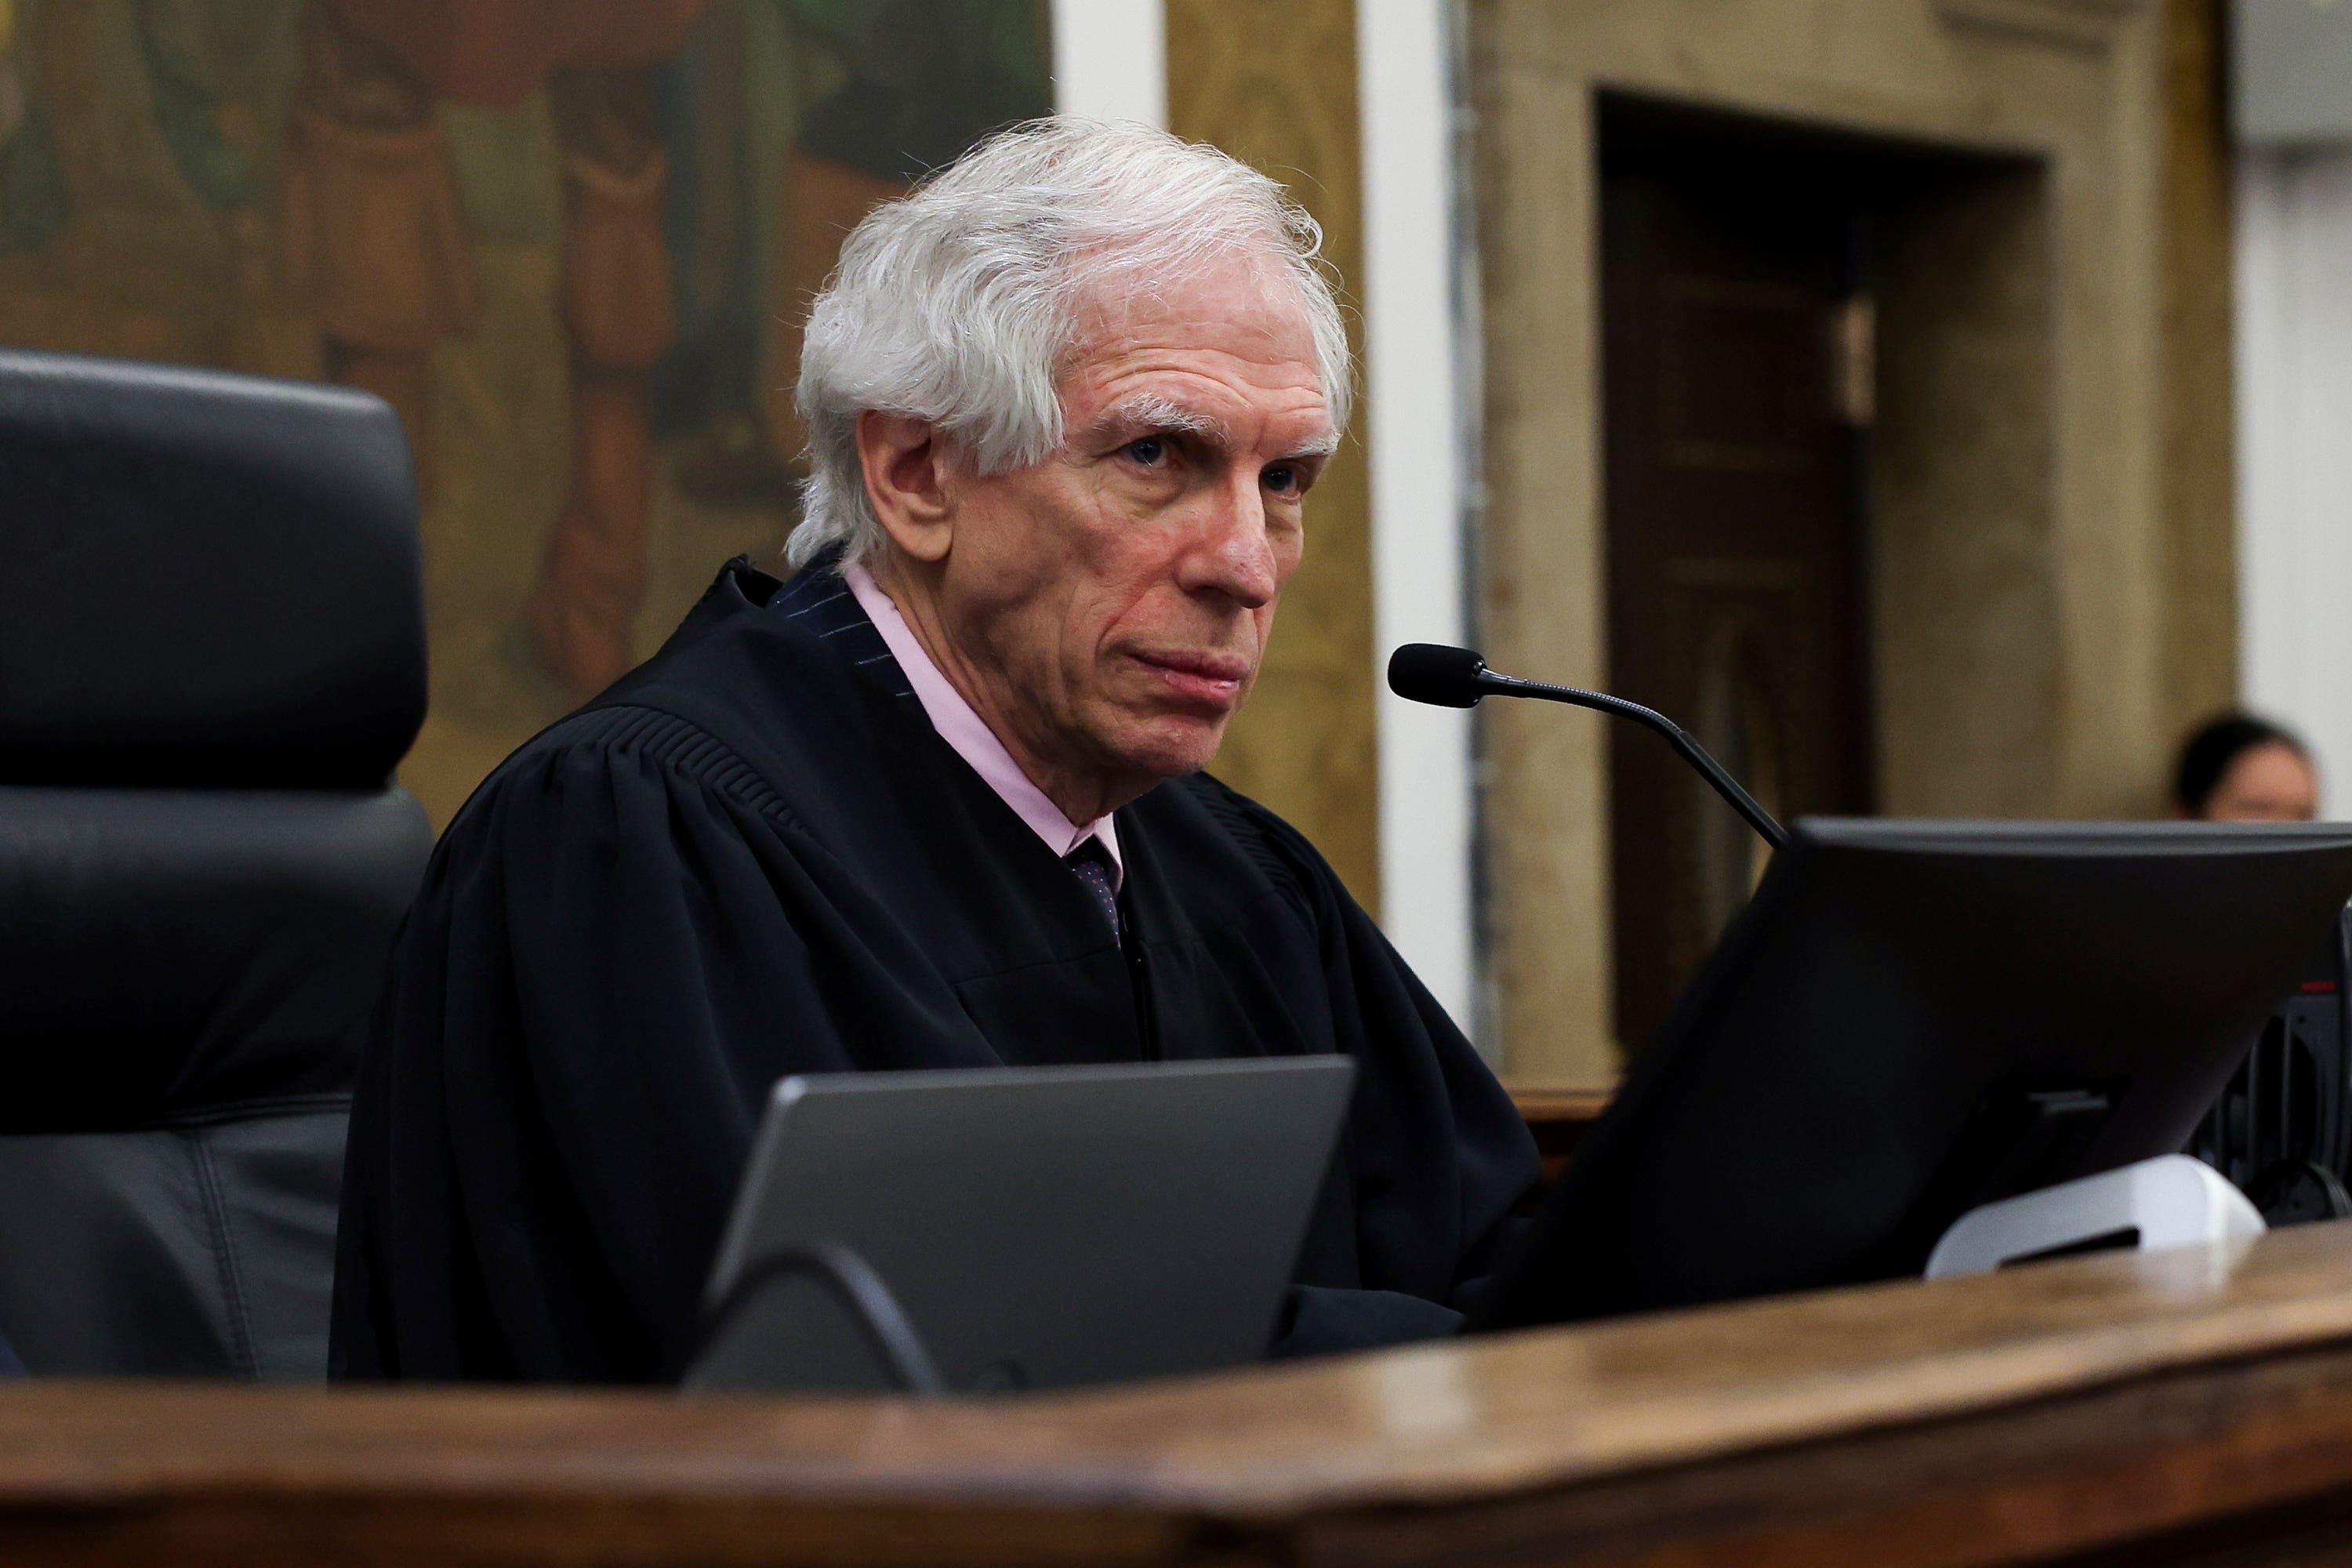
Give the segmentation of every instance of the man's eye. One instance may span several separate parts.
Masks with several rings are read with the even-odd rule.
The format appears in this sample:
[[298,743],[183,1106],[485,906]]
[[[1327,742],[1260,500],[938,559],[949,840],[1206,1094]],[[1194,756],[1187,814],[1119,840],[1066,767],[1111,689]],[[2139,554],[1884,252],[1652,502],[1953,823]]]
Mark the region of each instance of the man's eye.
[[1146,437],[1130,443],[1126,449],[1129,456],[1140,466],[1156,467],[1166,455],[1165,442],[1157,437]]
[[1265,469],[1262,475],[1262,480],[1267,488],[1281,493],[1292,493],[1299,488],[1299,476],[1296,468],[1286,465],[1276,465]]

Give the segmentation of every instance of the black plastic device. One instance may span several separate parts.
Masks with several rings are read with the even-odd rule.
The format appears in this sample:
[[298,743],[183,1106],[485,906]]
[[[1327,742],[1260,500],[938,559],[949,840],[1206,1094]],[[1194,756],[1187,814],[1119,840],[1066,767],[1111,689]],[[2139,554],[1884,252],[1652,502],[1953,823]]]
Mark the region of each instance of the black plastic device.
[[2352,826],[2243,826],[2200,824],[2037,824],[1801,819],[1760,885],[1502,1267],[1474,1328],[1500,1329],[1721,1301],[1916,1274],[1944,1228],[1975,1205],[2183,1148],[2352,891]]
[[2243,1190],[2273,1226],[2352,1216],[2352,1197],[2346,1182],[2352,1170],[2352,909],[2347,909],[2301,969],[2294,992],[2263,1026],[2238,1069],[2196,1133],[2189,1149]]

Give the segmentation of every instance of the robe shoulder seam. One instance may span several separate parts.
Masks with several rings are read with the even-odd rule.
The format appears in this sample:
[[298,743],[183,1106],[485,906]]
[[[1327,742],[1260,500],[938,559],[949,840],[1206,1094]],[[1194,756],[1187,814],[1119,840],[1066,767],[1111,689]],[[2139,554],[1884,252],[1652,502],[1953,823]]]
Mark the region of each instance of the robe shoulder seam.
[[1198,774],[1185,781],[1187,792],[1228,835],[1245,858],[1257,868],[1290,902],[1310,929],[1318,927],[1317,901],[1307,881],[1308,868],[1277,839],[1287,826],[1264,807],[1207,774]]
[[618,703],[578,713],[550,732],[550,740],[603,750],[635,750],[706,788],[728,797],[805,836],[808,826],[752,764],[726,742],[691,721],[666,710],[637,704]]

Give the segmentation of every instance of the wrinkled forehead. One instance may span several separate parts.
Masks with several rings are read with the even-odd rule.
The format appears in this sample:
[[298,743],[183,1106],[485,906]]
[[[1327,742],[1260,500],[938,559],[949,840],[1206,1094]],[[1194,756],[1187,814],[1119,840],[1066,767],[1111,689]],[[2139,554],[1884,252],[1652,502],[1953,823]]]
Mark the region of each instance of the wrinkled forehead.
[[1146,344],[1244,353],[1253,358],[1317,364],[1314,322],[1299,281],[1282,261],[1269,257],[1228,252],[1192,260],[1182,268],[1150,268],[1106,259],[1089,277],[1072,312],[1072,335],[1063,355],[1063,379],[1089,364]]
[[1073,314],[1073,331],[1056,377],[1066,416],[1086,417],[1101,410],[1106,396],[1158,405],[1162,421],[1182,427],[1189,391],[1202,385],[1198,377],[1173,374],[1146,391],[1132,384],[1155,370],[1226,372],[1237,386],[1293,389],[1278,400],[1296,408],[1296,389],[1302,382],[1316,389],[1311,421],[1330,425],[1326,368],[1319,360],[1312,315],[1298,281],[1279,261],[1229,256],[1174,276],[1140,276],[1114,270],[1092,279]]

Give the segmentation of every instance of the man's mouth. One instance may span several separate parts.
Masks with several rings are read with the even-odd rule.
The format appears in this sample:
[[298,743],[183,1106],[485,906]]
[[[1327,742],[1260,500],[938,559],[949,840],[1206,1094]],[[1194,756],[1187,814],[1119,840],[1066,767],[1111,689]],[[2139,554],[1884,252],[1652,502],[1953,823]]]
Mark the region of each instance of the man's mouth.
[[1239,655],[1185,651],[1136,652],[1135,658],[1164,683],[1171,692],[1189,700],[1228,709],[1238,702],[1252,670],[1249,661]]

